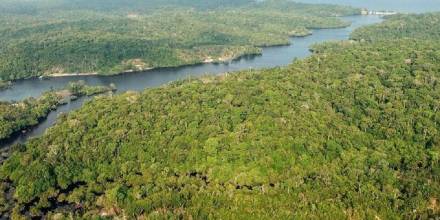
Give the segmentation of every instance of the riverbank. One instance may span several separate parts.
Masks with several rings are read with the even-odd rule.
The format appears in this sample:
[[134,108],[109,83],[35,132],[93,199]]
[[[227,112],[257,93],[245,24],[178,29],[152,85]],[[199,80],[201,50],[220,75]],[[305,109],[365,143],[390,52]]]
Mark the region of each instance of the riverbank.
[[119,72],[113,73],[100,73],[96,72],[84,73],[56,73],[44,75],[37,78],[42,79],[64,77],[88,76],[113,76],[134,73],[141,73],[150,71],[155,70],[164,69],[179,68],[184,67],[195,66],[205,64],[218,64],[227,63],[233,61],[238,60],[244,57],[257,56],[262,54],[262,48],[274,47],[283,46],[287,46],[292,43],[287,43],[285,44],[277,44],[266,46],[257,47],[259,48],[258,52],[254,52],[242,53],[237,55],[229,56],[213,57],[208,57],[203,60],[195,62],[180,65],[172,66],[164,66],[145,68],[135,70],[131,69]]
[[228,56],[211,57],[207,57],[198,61],[172,66],[162,66],[145,68],[137,69],[138,70],[130,69],[118,72],[110,73],[89,72],[81,73],[55,73],[45,74],[40,76],[32,77],[24,79],[19,79],[2,83],[0,81],[0,91],[8,89],[13,86],[15,81],[26,80],[38,79],[43,80],[53,78],[76,77],[99,76],[114,76],[133,73],[144,73],[149,71],[165,69],[181,68],[201,65],[204,64],[223,64],[239,60],[245,57],[258,56],[262,55],[264,49],[269,48],[281,47],[288,46],[292,45],[292,38],[300,38],[307,37],[313,35],[313,30],[339,29],[348,27],[349,25],[343,26],[331,28],[327,28],[305,29],[301,31],[297,32],[289,32],[287,36],[289,39],[289,41],[281,43],[277,43],[260,45],[256,45],[254,50]]
[[[0,78],[7,80],[21,79],[44,74],[58,76],[89,76],[97,73],[120,72],[132,69],[137,72],[135,60],[141,60],[144,67],[167,67],[203,61],[207,56],[218,57],[231,53],[239,53],[258,45],[269,45],[285,42],[288,31],[301,32],[304,27],[340,28],[348,24],[335,16],[360,14],[360,9],[344,6],[299,4],[288,1],[270,1],[259,4],[247,3],[242,7],[211,9],[189,10],[185,7],[172,7],[167,10],[159,10],[154,13],[144,13],[135,20],[127,19],[126,15],[132,15],[133,10],[143,10],[138,8],[129,10],[130,6],[119,8],[117,13],[106,11],[102,12],[96,11],[79,10],[74,13],[63,13],[62,9],[57,7],[51,10],[56,14],[62,13],[62,17],[48,16],[44,13],[39,14],[37,21],[31,16],[23,16],[19,13],[9,16],[8,19],[21,20],[20,24],[6,23],[2,36],[3,48],[0,64]],[[31,52],[34,48],[38,48],[38,56],[34,56]],[[22,33],[24,27],[30,33],[39,33],[38,35]],[[26,44],[14,44],[15,41],[26,42]],[[52,28],[43,28],[50,24]],[[78,17],[82,17],[81,21],[77,21]],[[65,23],[59,23],[60,18]]]
[[183,65],[176,66],[158,67],[143,71],[138,71],[124,72],[112,74],[68,75],[63,75],[59,77],[51,77],[41,80],[36,77],[18,80],[13,81],[13,87],[1,92],[0,93],[0,101],[23,100],[30,97],[36,98],[46,91],[53,89],[61,89],[71,81],[83,80],[92,85],[107,85],[111,83],[117,84],[119,92],[130,90],[140,91],[146,88],[159,86],[168,82],[189,77],[210,74],[215,74],[253,68],[264,68],[289,65],[294,58],[303,58],[310,55],[309,46],[313,44],[329,40],[346,40],[354,28],[380,22],[383,20],[376,16],[350,16],[348,17],[340,17],[347,23],[352,23],[350,27],[331,29],[312,29],[313,34],[305,37],[297,37],[289,38],[291,42],[262,47],[260,53],[248,53],[244,54],[226,62],[211,62],[203,63],[204,60],[200,59],[197,63],[193,62]]
[[[29,80],[36,79],[45,80],[53,78],[63,78],[80,77],[103,76],[103,77],[110,76],[115,76],[133,73],[142,73],[155,70],[179,68],[183,68],[192,66],[196,66],[204,64],[226,64],[240,59],[244,57],[258,56],[262,55],[264,49],[274,47],[292,46],[292,38],[301,38],[313,35],[313,31],[317,30],[340,29],[349,27],[352,23],[345,21],[340,24],[340,25],[316,28],[300,28],[286,33],[286,41],[273,41],[269,43],[262,44],[258,44],[251,46],[248,48],[235,51],[233,49],[232,52],[238,52],[235,54],[221,55],[213,58],[209,56],[202,58],[196,61],[192,61],[175,65],[158,66],[154,67],[140,68],[136,65],[133,65],[138,68],[112,72],[90,72],[64,73],[60,72],[50,73],[46,73],[40,76],[29,77],[22,79],[18,79],[8,82],[8,86],[3,88],[4,90],[9,89],[16,84],[15,82],[23,80]],[[2,87],[0,84],[0,92]],[[344,19],[344,16],[339,17]]]
[[97,72],[93,72],[91,73],[55,73],[47,75],[40,76],[40,78],[43,77],[43,78],[46,77],[60,77],[77,76],[84,76],[99,75]]

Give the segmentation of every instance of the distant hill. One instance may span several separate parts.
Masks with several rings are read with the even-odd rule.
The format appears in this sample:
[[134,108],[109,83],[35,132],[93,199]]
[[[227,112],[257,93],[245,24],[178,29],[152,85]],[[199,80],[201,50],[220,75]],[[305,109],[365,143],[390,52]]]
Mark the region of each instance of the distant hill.
[[201,9],[210,9],[235,6],[241,6],[256,2],[252,0],[212,0],[208,1],[204,0],[145,0],[143,1],[135,0],[60,0],[0,0],[0,11],[7,13],[22,13],[33,14],[43,10],[94,10],[98,11],[131,10],[150,10],[168,6],[172,6],[193,7]]

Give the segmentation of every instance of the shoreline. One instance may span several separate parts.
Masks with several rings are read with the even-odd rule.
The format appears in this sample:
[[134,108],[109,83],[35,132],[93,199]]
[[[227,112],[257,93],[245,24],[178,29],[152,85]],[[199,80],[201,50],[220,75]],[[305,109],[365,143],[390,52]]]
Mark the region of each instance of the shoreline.
[[[309,37],[315,35],[315,30],[339,29],[343,29],[351,26],[354,22],[350,21],[350,24],[341,27],[323,28],[309,28],[311,33],[306,36],[291,36],[287,35],[288,42],[282,43],[278,43],[267,45],[254,45],[261,50],[258,53],[254,51],[255,52],[240,54],[239,56],[233,57],[228,60],[224,60],[220,61],[217,59],[212,60],[212,62],[205,62],[208,60],[200,60],[197,62],[191,62],[184,64],[172,66],[165,66],[159,67],[147,68],[140,70],[127,70],[119,72],[109,73],[90,72],[80,73],[58,73],[50,75],[40,76],[36,76],[28,77],[20,79],[12,80],[12,86],[2,91],[0,89],[0,96],[9,89],[14,91],[15,84],[23,81],[42,80],[46,80],[67,78],[68,81],[70,76],[74,81],[77,78],[85,77],[96,78],[109,78],[131,73],[134,74],[147,74],[151,72],[165,70],[174,70],[174,68],[177,72],[180,68],[184,68],[205,65],[205,64],[216,65],[220,65],[225,64],[242,59],[245,59],[249,57],[259,57],[264,53],[264,49],[268,48],[272,48],[283,47],[295,44],[295,39],[301,39]],[[359,14],[354,15],[344,16],[339,18],[361,17],[365,17]],[[13,98],[12,101],[17,99]]]
[[[289,41],[285,43],[279,43],[264,45],[253,45],[261,50],[259,53],[246,53],[238,55],[238,56],[223,60],[220,58],[209,60],[201,60],[197,62],[184,64],[173,66],[152,67],[139,70],[127,70],[115,73],[104,73],[104,74],[96,72],[82,73],[53,73],[55,74],[37,76],[26,78],[11,80],[12,84],[10,87],[13,86],[14,82],[17,81],[31,79],[35,78],[40,79],[57,78],[64,77],[87,76],[112,76],[133,73],[147,72],[153,70],[162,69],[177,68],[207,64],[218,64],[225,63],[237,60],[247,56],[258,56],[262,55],[262,50],[267,48],[288,46],[292,45],[292,38],[302,38],[310,36],[314,34],[314,30],[336,29],[340,29],[348,27],[353,24],[337,27],[311,28],[307,28],[310,32],[306,34],[302,35],[286,35]],[[353,14],[355,15],[341,16],[340,18],[352,16],[363,16],[360,14]],[[6,91],[9,88],[5,88]]]
[[[179,65],[174,66],[152,67],[139,70],[126,70],[121,72],[113,73],[102,74],[97,72],[85,73],[57,73],[48,75],[44,75],[36,77],[26,78],[28,79],[37,78],[41,79],[56,78],[64,77],[87,76],[104,76],[102,77],[120,75],[132,73],[136,73],[147,72],[153,70],[163,69],[180,68],[191,66],[194,66],[206,64],[217,64],[226,63],[240,59],[244,57],[251,56],[258,56],[262,55],[262,52],[258,53],[249,53],[241,54],[238,56],[226,59],[219,58],[215,59],[206,60],[202,60],[198,62]],[[258,48],[267,48],[272,47],[287,46],[292,44],[290,43],[286,44],[278,44],[267,46],[258,46]],[[16,81],[23,80],[27,80],[25,79],[19,79]]]
[[[83,73],[56,73],[48,75],[44,75],[36,77],[41,79],[50,78],[66,77],[85,76],[112,76],[133,73],[147,72],[153,70],[174,68],[178,68],[190,66],[194,66],[206,64],[218,64],[225,63],[241,59],[241,58],[249,56],[261,56],[263,52],[262,50],[266,48],[279,47],[288,46],[292,45],[292,38],[302,38],[310,36],[314,34],[314,30],[327,29],[339,29],[348,27],[353,24],[339,27],[317,28],[308,28],[309,32],[303,35],[286,35],[289,41],[285,43],[279,43],[264,45],[253,45],[261,51],[258,53],[247,53],[241,54],[237,56],[226,59],[224,59],[221,57],[215,59],[211,58],[207,58],[203,60],[197,62],[184,64],[173,66],[166,66],[152,67],[139,70],[127,70],[115,73],[108,73],[102,74],[97,72]],[[355,15],[348,15],[351,16],[362,16],[360,13]],[[17,80],[23,80],[22,78]],[[344,16],[340,17],[343,18]]]
[[76,76],[87,76],[94,75],[98,75],[100,74],[96,72],[93,72],[89,73],[56,73],[48,75],[43,75],[38,77],[40,78],[44,78],[47,77],[52,78],[59,77]]

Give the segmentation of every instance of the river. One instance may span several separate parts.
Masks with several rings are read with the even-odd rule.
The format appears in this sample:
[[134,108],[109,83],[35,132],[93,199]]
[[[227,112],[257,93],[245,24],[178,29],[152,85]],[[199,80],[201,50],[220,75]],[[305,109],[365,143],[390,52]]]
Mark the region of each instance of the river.
[[112,76],[77,76],[52,78],[44,80],[37,79],[17,80],[11,89],[0,92],[0,101],[22,100],[29,97],[38,97],[43,92],[53,89],[63,88],[71,81],[83,80],[90,85],[108,85],[113,82],[117,87],[118,92],[124,92],[130,90],[139,91],[151,87],[156,87],[165,84],[169,82],[194,76],[198,76],[206,74],[216,74],[252,68],[266,68],[278,66],[283,66],[291,63],[294,58],[303,58],[310,55],[309,46],[312,44],[329,40],[340,40],[347,39],[352,31],[356,28],[366,25],[380,22],[382,18],[375,16],[353,16],[343,18],[353,22],[350,27],[338,29],[328,29],[314,30],[313,35],[305,37],[292,38],[292,44],[289,46],[268,47],[263,49],[262,55],[245,57],[227,63],[217,64],[204,64],[172,68],[163,68],[136,73],[130,73]]
[[[207,64],[175,68],[161,69],[138,73],[134,73],[114,76],[78,76],[58,78],[54,78],[47,80],[30,79],[17,81],[12,89],[0,92],[0,101],[21,100],[28,97],[37,97],[43,92],[53,88],[63,88],[70,81],[83,80],[92,85],[108,85],[112,83],[116,84],[119,92],[123,92],[129,90],[134,90],[138,91],[151,87],[155,87],[176,80],[186,78],[190,76],[198,76],[209,73],[215,74],[252,68],[258,68],[280,66],[288,64],[295,58],[302,58],[310,55],[308,49],[311,44],[328,40],[336,40],[347,39],[349,35],[354,29],[364,25],[373,24],[382,20],[378,17],[370,16],[366,17],[358,16],[344,18],[353,22],[352,26],[341,29],[333,29],[315,30],[312,36],[301,38],[292,38],[293,44],[289,46],[273,47],[264,48],[262,56],[244,58],[225,64]],[[332,0],[294,0],[306,3],[327,3],[345,5],[361,8],[367,8],[373,10],[390,10],[407,13],[417,13],[435,11],[440,11],[440,0]]]
[[[217,64],[204,64],[174,68],[166,68],[158,69],[137,73],[130,73],[113,76],[79,76],[52,78],[46,80],[34,79],[20,80],[14,83],[14,86],[10,89],[0,92],[0,100],[4,101],[17,100],[21,100],[30,97],[36,97],[40,96],[42,92],[58,88],[63,88],[71,81],[83,80],[90,85],[108,85],[112,83],[116,84],[119,93],[127,91],[140,91],[146,88],[156,87],[173,81],[190,77],[195,77],[207,74],[222,74],[222,73],[253,68],[265,68],[288,65],[296,58],[303,58],[310,55],[309,47],[313,44],[331,40],[343,40],[348,39],[351,32],[355,29],[362,26],[377,23],[383,20],[377,16],[352,16],[342,18],[348,20],[353,24],[349,27],[336,29],[322,29],[314,30],[312,35],[304,37],[295,37],[291,38],[291,45],[288,46],[264,47],[262,55],[245,57],[227,63]],[[82,98],[62,106],[50,113],[46,119],[36,126],[25,133],[16,135],[12,138],[0,144],[0,148],[10,146],[17,143],[24,143],[30,138],[39,136],[55,123],[58,115],[63,112],[68,112],[77,109],[81,107],[86,98]]]

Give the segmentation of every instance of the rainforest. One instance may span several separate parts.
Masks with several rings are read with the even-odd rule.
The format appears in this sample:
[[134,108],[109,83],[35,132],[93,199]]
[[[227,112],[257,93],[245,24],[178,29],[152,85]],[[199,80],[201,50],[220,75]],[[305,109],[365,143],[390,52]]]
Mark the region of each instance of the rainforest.
[[[435,219],[440,216],[440,42],[439,13],[388,15],[383,23],[360,28],[353,33],[350,40],[320,43],[312,46],[313,56],[293,61],[289,66],[256,70],[243,70],[239,72],[176,81],[167,85],[142,91],[96,97],[78,110],[59,117],[57,123],[42,136],[14,146],[11,155],[0,167],[0,213],[11,218],[86,219],[108,218],[149,219]],[[212,30],[203,38],[190,38],[186,33],[173,30],[174,36],[164,43],[177,46],[163,53],[154,53],[154,57],[140,57],[151,66],[174,65],[182,62],[178,56],[168,56],[191,46],[192,39],[198,39],[198,56],[205,57],[207,52],[218,51],[212,57],[235,49],[283,43],[288,33],[296,28],[312,28],[345,25],[337,19],[324,16],[355,13],[355,10],[330,6],[331,10],[319,10],[319,6],[299,5],[314,19],[303,19],[303,15],[282,12],[291,6],[273,7],[269,1],[249,10],[245,3],[233,9],[208,5],[213,10],[204,15],[199,9],[171,11],[188,17],[178,27],[185,31],[189,25],[196,30]],[[161,51],[160,42],[134,37],[139,29],[132,29],[129,22],[111,17],[93,20],[83,16],[73,25],[63,26],[62,22],[42,25],[37,21],[26,28],[3,32],[2,39],[9,39],[1,51],[15,50],[20,51],[41,46],[41,54],[59,47],[55,42],[62,41],[83,45],[84,53],[75,53],[63,44],[63,54],[72,58],[40,56],[47,61],[31,68],[36,76],[57,64],[70,71],[95,71],[115,65],[127,59],[139,58],[143,51],[134,49],[138,43],[152,42],[150,50]],[[109,40],[125,44],[126,51],[111,47],[108,54],[95,52]],[[221,24],[229,22],[252,22],[256,27],[246,25],[219,33]],[[74,29],[95,30],[96,35],[86,31],[74,36],[62,36],[56,31],[68,27]],[[155,36],[167,35],[168,19],[176,21],[177,17],[170,15],[160,20],[162,29],[154,29]],[[199,29],[203,24],[192,24],[194,16],[204,16],[216,28]],[[132,18],[139,28],[148,23],[156,13],[170,13],[166,10],[153,13],[151,19]],[[17,36],[32,31],[36,45]],[[75,59],[90,54],[91,58],[79,66]],[[1,72],[7,80],[25,76],[9,75],[10,70]],[[18,59],[1,56],[4,64]],[[189,55],[188,60],[195,59],[195,49],[190,49]],[[27,66],[7,64],[3,68],[21,68]],[[262,34],[239,34],[253,29]],[[124,29],[131,34],[115,34]],[[62,7],[76,7],[74,2]],[[302,18],[301,26],[294,22]],[[237,12],[244,16],[230,16]],[[24,27],[30,21],[22,20]],[[108,10],[114,10],[110,3]]]

